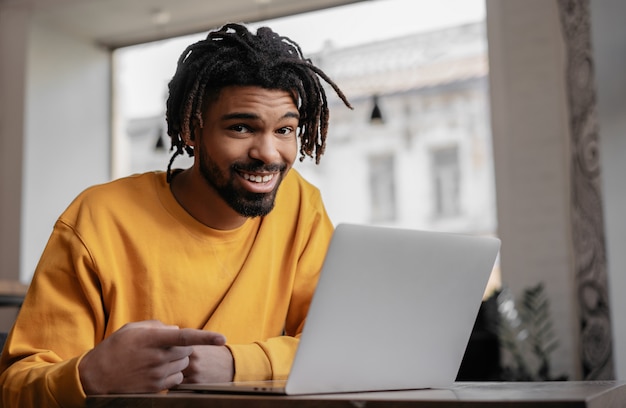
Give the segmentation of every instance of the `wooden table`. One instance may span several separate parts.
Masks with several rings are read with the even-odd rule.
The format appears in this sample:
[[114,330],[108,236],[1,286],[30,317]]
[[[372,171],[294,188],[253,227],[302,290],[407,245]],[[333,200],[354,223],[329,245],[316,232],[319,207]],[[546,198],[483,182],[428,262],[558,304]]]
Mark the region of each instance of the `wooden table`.
[[593,408],[626,408],[626,383],[622,382],[571,382],[490,382],[478,383],[460,382],[447,389],[439,389],[381,392],[298,396],[269,396],[255,395],[207,394],[180,391],[158,394],[103,396],[95,396],[87,398],[87,408],[121,407],[182,408],[212,407],[217,408],[240,408],[244,407],[265,408],[286,408],[291,407],[314,408],[400,408],[418,407],[449,408],[501,407],[564,408],[584,407]]

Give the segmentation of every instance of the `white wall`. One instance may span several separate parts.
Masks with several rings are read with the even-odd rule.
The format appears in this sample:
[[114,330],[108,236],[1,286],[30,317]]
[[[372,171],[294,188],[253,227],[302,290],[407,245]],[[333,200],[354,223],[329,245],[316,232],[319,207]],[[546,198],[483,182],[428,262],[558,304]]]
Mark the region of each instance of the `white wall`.
[[[580,343],[574,287],[576,277],[568,275],[573,254],[567,250],[568,219],[570,148],[564,122],[566,104],[564,98],[563,48],[555,1],[533,0],[510,2],[487,0],[492,91],[492,109],[498,201],[499,234],[503,241],[501,264],[504,280],[518,290],[531,282],[543,279],[547,282],[561,343],[553,370],[559,375],[562,368],[575,380],[580,373]],[[626,28],[622,22],[626,12],[626,3],[621,0],[591,0],[591,31],[597,92],[603,202],[611,320],[613,335],[613,358],[616,380],[626,380],[626,300],[622,292],[626,285],[626,219],[623,212],[626,207],[626,43]],[[541,143],[530,145],[540,139]]]
[[518,297],[524,289],[544,282],[559,346],[552,354],[551,376],[567,375],[570,380],[581,379],[579,328],[571,243],[569,149],[569,134],[566,99],[564,47],[556,1],[535,0],[513,1],[487,0],[487,19],[490,63],[491,105],[498,220],[498,234],[502,241],[501,258],[502,280]]
[[626,298],[623,291],[626,286],[626,179],[626,27],[623,20],[626,15],[626,3],[622,0],[594,0],[590,2],[592,23],[591,27],[596,77],[600,142],[600,157],[602,166],[603,196],[610,293],[614,347],[614,360],[617,379],[626,380],[626,317],[623,312],[626,308]]
[[108,180],[110,172],[110,52],[100,48],[32,22],[28,41],[24,152],[23,163],[23,194],[20,280],[28,283],[50,234],[55,220],[76,195],[87,186]]
[[19,260],[21,227],[20,222],[22,187],[23,122],[25,77],[26,51],[29,15],[24,9],[0,6],[0,193],[0,277],[3,279],[16,280],[19,272]]

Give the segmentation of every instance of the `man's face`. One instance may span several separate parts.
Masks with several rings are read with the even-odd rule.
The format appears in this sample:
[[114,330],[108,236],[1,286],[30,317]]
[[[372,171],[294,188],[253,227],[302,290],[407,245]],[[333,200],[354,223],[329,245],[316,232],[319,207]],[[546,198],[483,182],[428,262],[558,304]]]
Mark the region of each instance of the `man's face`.
[[273,208],[278,187],[295,160],[297,153],[297,129],[299,122],[299,112],[290,94],[280,90],[270,90],[254,86],[236,87],[232,86],[222,89],[217,100],[209,105],[203,120],[203,126],[196,135],[195,150],[196,164],[205,180],[231,208],[241,215],[248,217],[262,216],[268,214]]

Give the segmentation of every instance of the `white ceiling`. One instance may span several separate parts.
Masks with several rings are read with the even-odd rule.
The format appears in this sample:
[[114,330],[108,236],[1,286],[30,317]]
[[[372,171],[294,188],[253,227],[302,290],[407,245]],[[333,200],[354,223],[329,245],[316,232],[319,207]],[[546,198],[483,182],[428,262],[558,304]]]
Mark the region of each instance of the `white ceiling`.
[[37,23],[46,24],[64,32],[112,48],[205,31],[212,28],[218,27],[227,22],[252,22],[352,3],[364,0],[0,0],[3,5],[16,5],[25,4],[33,10],[34,19]]

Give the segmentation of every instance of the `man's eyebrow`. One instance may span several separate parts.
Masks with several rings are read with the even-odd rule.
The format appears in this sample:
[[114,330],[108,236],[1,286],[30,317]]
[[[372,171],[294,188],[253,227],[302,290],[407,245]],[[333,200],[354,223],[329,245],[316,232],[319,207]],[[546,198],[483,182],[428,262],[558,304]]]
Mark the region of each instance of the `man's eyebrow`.
[[259,119],[258,115],[250,113],[240,112],[233,112],[235,113],[230,113],[226,114],[221,117],[222,120],[243,119]]
[[[225,121],[229,120],[238,119],[244,119],[255,120],[261,118],[257,114],[242,112],[232,112],[234,113],[229,113],[222,116],[221,120]],[[282,118],[294,118],[299,119],[300,117],[299,113],[290,111],[285,113]]]
[[300,117],[299,112],[295,112],[289,111],[291,112],[287,112],[284,116],[283,114],[283,118],[294,118],[299,119]]

